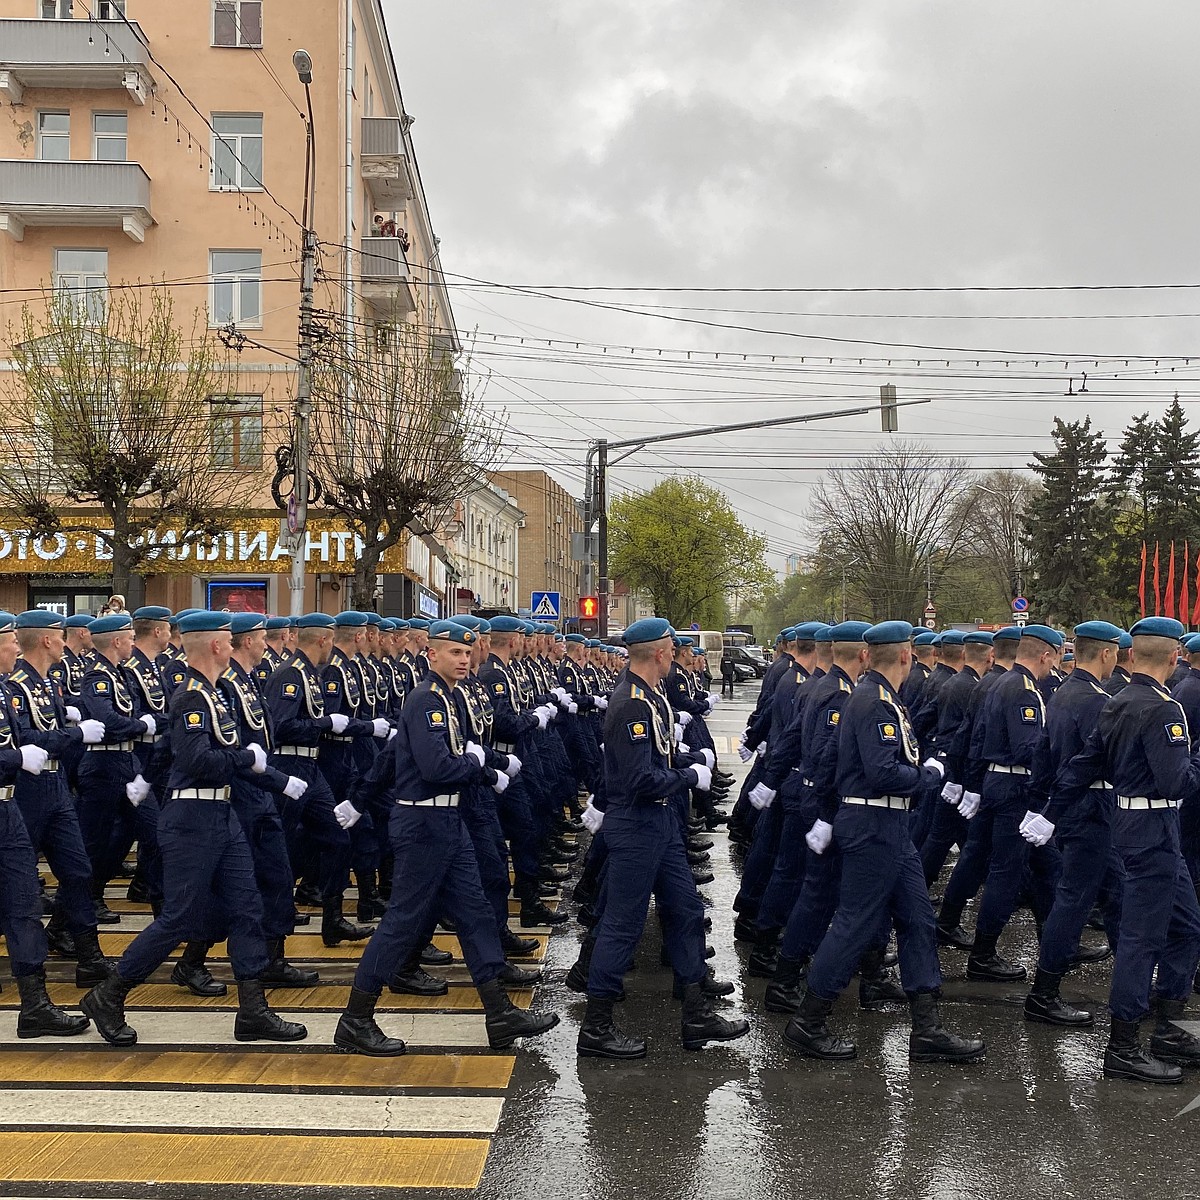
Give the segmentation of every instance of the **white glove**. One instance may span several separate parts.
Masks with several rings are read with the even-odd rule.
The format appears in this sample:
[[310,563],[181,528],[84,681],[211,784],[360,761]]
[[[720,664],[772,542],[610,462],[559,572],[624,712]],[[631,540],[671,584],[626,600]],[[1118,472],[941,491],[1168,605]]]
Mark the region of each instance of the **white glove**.
[[707,766],[711,769],[715,769],[715,753],[710,748],[701,748],[699,752]]
[[765,757],[767,750],[767,743],[764,741],[755,748],[755,754],[761,757]]
[[1034,846],[1044,846],[1050,841],[1056,826],[1039,813],[1027,811],[1026,815],[1018,828],[1025,840]]
[[517,777],[521,772],[523,765],[522,761],[515,755],[509,754],[507,757],[507,762],[504,773],[511,778]]
[[336,820],[342,829],[349,830],[361,817],[361,813],[353,807],[350,801],[346,800],[336,805],[333,810]]
[[591,834],[596,834],[602,826],[605,814],[591,805],[592,797],[589,795],[581,816],[581,821]]
[[265,773],[267,766],[267,756],[264,748],[257,743],[250,743],[244,748],[251,752],[254,758],[251,768],[252,772],[259,774]]
[[748,763],[754,756],[754,751],[743,742],[740,742],[737,751],[739,757],[743,763]]
[[957,806],[962,799],[964,790],[962,786],[948,781],[944,786],[941,792],[941,798],[945,801],[953,806]]
[[503,772],[498,772],[496,783],[492,785],[493,789],[497,794],[501,794],[507,789],[510,784],[511,780],[510,776]]
[[49,758],[48,752],[39,747],[31,744],[19,747],[22,761],[21,769],[33,775],[37,775],[42,772]]
[[694,764],[688,769],[695,773],[697,778],[696,789],[700,791],[708,791],[711,789],[712,777],[712,771],[708,767],[701,764]]
[[378,739],[386,739],[391,731],[391,727],[386,719],[382,718],[375,718],[372,720],[373,736]]
[[332,732],[336,735],[340,735],[344,733],[349,723],[349,719],[346,715],[338,713],[328,714],[331,725]]
[[568,700],[566,707],[566,711],[570,714],[577,714],[579,710],[578,704],[573,701]]
[[965,792],[959,805],[959,811],[962,816],[969,820],[975,815],[981,802],[981,794],[970,792]]
[[709,707],[710,712],[718,706],[721,701],[721,697],[719,694],[705,693],[704,697]]
[[289,798],[295,800],[300,798],[306,791],[308,787],[308,782],[298,777],[289,777],[284,788],[284,795]]
[[691,723],[692,719],[692,714],[685,712],[678,713],[678,722],[681,726],[685,727]]
[[99,744],[103,741],[106,731],[103,722],[92,719],[83,719],[78,726],[83,736],[82,740],[84,745],[94,745]]
[[79,724],[82,719],[81,711],[75,706],[71,705],[66,705],[65,710],[68,722],[74,724]]
[[548,704],[541,707],[540,711],[544,711],[549,722],[553,720],[560,714],[556,706]]
[[710,715],[716,708],[716,698],[710,697],[706,702],[706,707],[705,711],[706,715]]
[[678,746],[682,744],[684,733],[684,726],[676,722],[673,727],[673,734],[675,746]]
[[562,702],[566,703],[570,700],[570,696],[563,687],[559,686],[552,689],[551,694],[559,698]]
[[816,854],[820,855],[828,848],[832,839],[832,826],[819,818],[805,836],[806,845]]
[[465,755],[474,758],[481,767],[485,765],[486,755],[482,746],[472,741],[468,741],[465,750]]
[[390,728],[386,739],[389,743],[397,734],[398,730],[395,728]]
[[547,727],[550,718],[548,712],[542,708],[538,708],[533,711],[536,718],[539,730],[543,730]]
[[941,760],[932,756],[924,761],[924,766],[937,772],[939,778],[944,778],[945,774],[945,765]]
[[599,711],[603,711],[607,710],[609,702],[607,697],[599,696],[594,699],[595,706]]
[[776,795],[776,791],[765,784],[760,782],[749,792],[748,797],[754,808],[760,811],[770,807]]
[[136,808],[150,794],[150,784],[139,774],[125,786],[126,794],[132,806]]
[[150,736],[154,736],[157,731],[157,724],[155,718],[149,714],[144,714],[139,719],[146,729],[146,731]]

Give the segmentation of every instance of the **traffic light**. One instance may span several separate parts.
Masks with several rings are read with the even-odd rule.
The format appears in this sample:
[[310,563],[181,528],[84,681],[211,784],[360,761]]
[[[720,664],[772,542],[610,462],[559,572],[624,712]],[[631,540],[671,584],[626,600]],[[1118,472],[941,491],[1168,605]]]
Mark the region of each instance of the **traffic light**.
[[586,596],[579,599],[579,617],[586,619],[596,619],[599,615],[599,598],[596,596]]
[[898,431],[898,411],[896,405],[896,390],[893,384],[886,384],[881,386],[880,391],[882,432],[887,433],[894,433]]

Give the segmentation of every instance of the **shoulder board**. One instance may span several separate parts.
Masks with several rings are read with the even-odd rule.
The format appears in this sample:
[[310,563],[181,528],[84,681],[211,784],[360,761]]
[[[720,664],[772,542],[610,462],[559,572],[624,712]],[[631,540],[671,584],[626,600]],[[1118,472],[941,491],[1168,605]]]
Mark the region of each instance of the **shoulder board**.
[[440,685],[435,681],[430,681],[430,689],[434,694],[441,695],[445,694]]
[[631,697],[635,699],[647,699],[647,694],[643,688],[639,685],[631,685]]
[[839,678],[838,682],[839,690],[845,692],[852,692],[852,687],[846,680]]
[[11,672],[8,678],[10,682],[21,684],[27,683],[30,679],[24,668],[19,668]]
[[1026,690],[1037,691],[1037,687],[1034,683],[1028,676],[1022,675],[1023,684]]
[[237,683],[238,677],[235,671],[229,666],[222,674],[220,678],[232,681]]
[[203,684],[199,679],[193,678],[187,681],[186,691],[199,691],[203,690]]
[[884,702],[891,703],[893,698],[891,692],[883,684],[878,685],[879,699]]

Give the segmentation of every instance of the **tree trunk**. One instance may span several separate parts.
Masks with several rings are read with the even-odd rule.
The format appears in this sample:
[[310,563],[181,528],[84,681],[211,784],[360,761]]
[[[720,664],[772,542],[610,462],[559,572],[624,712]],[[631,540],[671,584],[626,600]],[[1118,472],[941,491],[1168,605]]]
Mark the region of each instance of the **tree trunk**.
[[380,526],[379,522],[363,522],[363,550],[355,565],[355,571],[351,588],[351,607],[358,611],[375,611],[377,606],[376,593],[378,582],[378,567],[383,552],[379,544]]
[[112,594],[123,596],[130,612],[144,604],[145,582],[142,572],[134,567],[138,555],[130,546],[130,530],[127,505],[122,504],[110,506],[109,511],[114,531],[112,551]]

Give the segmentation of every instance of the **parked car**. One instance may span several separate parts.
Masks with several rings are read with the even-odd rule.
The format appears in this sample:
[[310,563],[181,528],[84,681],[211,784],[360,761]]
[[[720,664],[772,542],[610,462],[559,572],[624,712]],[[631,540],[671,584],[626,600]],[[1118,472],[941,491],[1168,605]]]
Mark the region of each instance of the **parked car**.
[[[734,662],[738,680],[744,679],[761,678],[766,674],[767,665],[762,658],[745,647],[731,646],[725,648],[723,655]],[[743,676],[743,669],[750,673]]]

